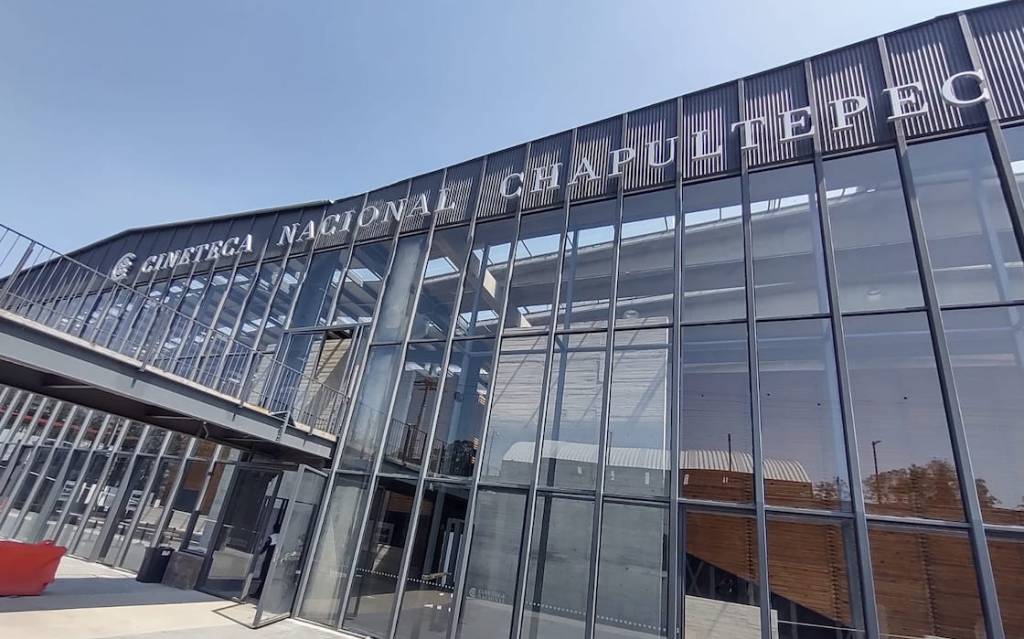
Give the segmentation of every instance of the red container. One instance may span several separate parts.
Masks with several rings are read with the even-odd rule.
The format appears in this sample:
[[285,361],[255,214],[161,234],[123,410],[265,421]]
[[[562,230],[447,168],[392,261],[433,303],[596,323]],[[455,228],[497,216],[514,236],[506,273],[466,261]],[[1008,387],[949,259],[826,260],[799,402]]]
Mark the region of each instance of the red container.
[[55,545],[52,541],[31,544],[9,541],[0,541],[0,596],[23,595],[40,595],[48,584],[53,582],[61,557],[67,552],[65,547]]

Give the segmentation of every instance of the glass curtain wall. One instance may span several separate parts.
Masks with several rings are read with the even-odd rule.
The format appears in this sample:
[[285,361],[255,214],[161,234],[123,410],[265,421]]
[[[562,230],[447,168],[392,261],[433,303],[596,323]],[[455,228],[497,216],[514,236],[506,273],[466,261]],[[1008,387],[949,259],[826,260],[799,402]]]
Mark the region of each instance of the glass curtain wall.
[[[723,177],[645,193],[564,205],[399,238],[396,265],[367,279],[401,315],[379,320],[298,616],[374,637],[561,637],[688,636],[861,637],[874,622],[887,637],[974,637],[984,630],[976,554],[965,525],[975,519],[961,491],[973,481],[991,538],[999,602],[1016,595],[1006,564],[1024,535],[1014,405],[1022,382],[1020,252],[995,163],[983,134],[912,144],[903,164],[891,149]],[[1024,133],[1006,131],[1012,158],[1024,164]],[[919,601],[961,601],[930,617],[915,609]],[[918,198],[909,204],[904,182],[913,181]],[[944,574],[928,576],[945,552]],[[961,427],[970,450],[956,449]],[[865,596],[866,580],[873,579],[875,598]],[[973,477],[957,462],[972,459]],[[359,314],[372,325],[371,307]]]

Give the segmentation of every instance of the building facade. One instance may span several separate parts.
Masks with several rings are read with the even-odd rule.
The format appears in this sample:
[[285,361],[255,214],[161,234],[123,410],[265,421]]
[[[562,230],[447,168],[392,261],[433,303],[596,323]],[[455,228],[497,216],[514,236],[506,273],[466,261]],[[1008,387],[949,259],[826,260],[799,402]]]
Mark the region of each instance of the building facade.
[[[1024,3],[1011,2],[940,18],[773,70],[551,136],[354,197],[125,232],[71,255],[127,286],[347,394],[334,455],[317,470],[323,485],[278,475],[281,461],[8,387],[2,390],[2,536],[57,539],[77,555],[138,570],[145,547],[162,544],[205,558],[199,587],[231,597],[244,575],[260,577],[255,542],[276,525],[264,514],[288,494],[305,509],[287,570],[278,570],[271,611],[378,639],[713,637],[1024,637],[1024,199]],[[111,289],[73,294],[75,331],[111,341],[142,326]],[[209,345],[170,330],[162,339],[184,368],[202,367]],[[253,375],[251,362],[216,378],[221,390]]]

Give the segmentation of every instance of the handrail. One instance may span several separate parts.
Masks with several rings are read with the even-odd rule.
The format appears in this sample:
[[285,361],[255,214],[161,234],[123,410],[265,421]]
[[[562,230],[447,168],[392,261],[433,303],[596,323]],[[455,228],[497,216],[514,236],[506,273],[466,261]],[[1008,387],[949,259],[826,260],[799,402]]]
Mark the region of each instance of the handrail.
[[349,401],[343,392],[282,363],[275,351],[260,351],[222,331],[205,324],[164,302],[164,295],[145,294],[0,223],[0,310],[90,343],[93,348],[109,351],[138,361],[140,366],[151,368],[210,389],[275,416],[282,421],[282,426],[297,425],[337,435],[339,418]]

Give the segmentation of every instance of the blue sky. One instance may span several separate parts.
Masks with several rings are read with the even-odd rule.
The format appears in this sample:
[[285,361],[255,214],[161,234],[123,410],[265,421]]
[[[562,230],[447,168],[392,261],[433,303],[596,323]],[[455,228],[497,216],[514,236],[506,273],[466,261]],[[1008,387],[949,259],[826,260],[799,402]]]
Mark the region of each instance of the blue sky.
[[578,0],[292,1],[104,1],[0,0],[0,221],[63,251],[132,227],[353,194],[535,138],[798,59],[941,14],[987,3],[967,0],[862,0],[847,3],[798,0]]

